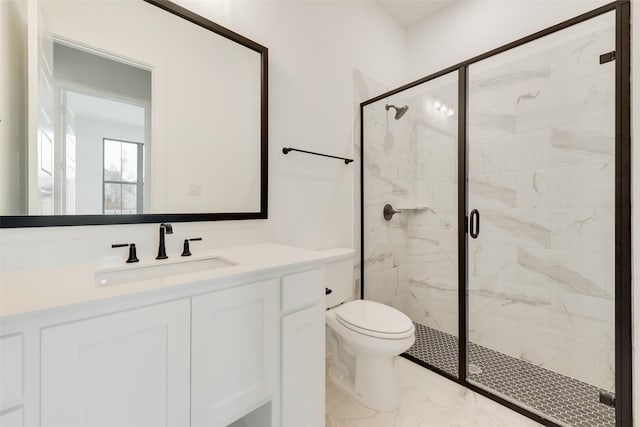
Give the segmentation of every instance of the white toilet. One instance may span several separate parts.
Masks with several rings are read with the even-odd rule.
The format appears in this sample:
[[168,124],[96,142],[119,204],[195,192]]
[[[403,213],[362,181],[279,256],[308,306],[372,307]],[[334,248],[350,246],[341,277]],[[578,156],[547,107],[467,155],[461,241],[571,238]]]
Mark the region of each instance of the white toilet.
[[413,323],[406,315],[391,307],[376,302],[365,300],[354,300],[353,273],[353,251],[348,255],[327,264],[327,286],[332,292],[327,297],[326,323],[327,327],[328,347],[331,354],[329,377],[336,385],[349,393],[362,404],[378,411],[394,411],[399,405],[399,389],[393,366],[393,358],[408,349],[415,342],[415,332]]

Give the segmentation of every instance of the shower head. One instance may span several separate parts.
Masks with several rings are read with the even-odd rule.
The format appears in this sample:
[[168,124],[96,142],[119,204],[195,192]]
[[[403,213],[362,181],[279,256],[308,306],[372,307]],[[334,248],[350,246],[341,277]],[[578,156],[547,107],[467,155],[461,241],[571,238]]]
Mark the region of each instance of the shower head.
[[387,111],[391,108],[395,109],[396,111],[394,118],[398,120],[408,111],[409,107],[408,105],[405,105],[401,107],[397,107],[393,105],[389,104],[386,104],[385,108]]

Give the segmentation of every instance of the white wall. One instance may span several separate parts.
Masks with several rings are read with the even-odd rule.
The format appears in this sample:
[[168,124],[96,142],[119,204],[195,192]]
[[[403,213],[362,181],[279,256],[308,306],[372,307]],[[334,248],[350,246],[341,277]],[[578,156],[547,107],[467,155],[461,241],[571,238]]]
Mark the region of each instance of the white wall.
[[409,71],[410,79],[416,79],[450,66],[539,31],[610,2],[606,0],[526,0],[518,1],[496,0],[461,0],[444,9],[428,19],[410,28],[407,33]]
[[8,58],[7,66],[0,68],[0,212],[12,215],[21,214],[26,208],[26,183],[24,177],[20,176],[21,167],[25,161],[25,144],[20,143],[26,139],[26,134],[23,125],[26,112],[25,106],[26,92],[26,57],[25,53],[26,43],[26,8],[24,3],[16,1],[0,1],[0,58]]
[[[529,1],[489,1],[469,0],[459,2],[445,9],[430,19],[411,28],[407,35],[408,42],[409,74],[411,80],[418,78],[477,55],[610,2],[589,0],[573,1],[553,1],[549,0]],[[635,202],[640,199],[640,173],[635,165],[640,163],[640,150],[632,149],[632,171],[633,175],[632,194],[633,202],[632,237],[634,253],[640,242],[640,235],[637,224],[640,224],[640,215]],[[640,30],[633,31],[633,28],[640,28],[640,8],[636,3],[632,2],[632,82],[640,82],[640,55],[635,54],[640,49]],[[640,425],[640,387],[638,379],[640,375],[640,360],[634,356],[634,405],[636,425]],[[640,91],[637,84],[632,84],[632,135],[637,135],[640,130],[640,115],[634,107],[640,103]],[[634,343],[640,338],[640,315],[634,309]],[[633,256],[633,272],[640,271],[640,257]],[[634,308],[640,304],[639,293],[634,292]]]
[[[353,68],[358,68],[393,88],[405,81],[404,32],[378,6],[361,2],[243,2],[210,1],[181,3],[214,21],[269,47],[269,127],[269,220],[174,224],[174,234],[167,239],[168,251],[179,252],[181,239],[201,235],[206,239],[200,247],[219,247],[275,240],[288,244],[318,249],[336,246],[352,246],[353,226],[352,208],[353,166],[333,160],[294,153],[284,156],[281,151],[282,146],[291,146],[348,156],[352,155],[352,124]],[[54,268],[73,263],[93,263],[114,254],[109,244],[122,241],[137,242],[139,256],[152,256],[157,248],[157,224],[0,230],[0,271],[40,268]]]
[[363,2],[309,2],[305,1],[231,2],[220,3],[191,1],[182,3],[192,6],[195,11],[214,16],[214,20],[229,23],[230,28],[269,46],[270,70],[270,182],[270,216],[273,220],[275,239],[281,242],[308,247],[324,248],[337,246],[352,247],[353,223],[352,208],[353,164],[348,166],[338,161],[295,153],[283,156],[281,147],[290,146],[342,156],[352,156],[352,117],[353,68],[359,69],[392,88],[405,81],[404,31],[390,22],[390,18],[377,6]]

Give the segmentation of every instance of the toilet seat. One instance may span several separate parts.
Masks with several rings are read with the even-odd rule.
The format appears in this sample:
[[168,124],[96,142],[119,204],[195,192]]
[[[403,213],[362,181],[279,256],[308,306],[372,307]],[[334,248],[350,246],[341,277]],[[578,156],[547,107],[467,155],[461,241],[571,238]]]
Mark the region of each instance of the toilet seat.
[[341,324],[352,331],[373,337],[387,339],[403,339],[414,335],[414,326],[412,321],[403,313],[391,307],[373,301],[363,300],[357,300],[343,304],[335,309],[336,319]]

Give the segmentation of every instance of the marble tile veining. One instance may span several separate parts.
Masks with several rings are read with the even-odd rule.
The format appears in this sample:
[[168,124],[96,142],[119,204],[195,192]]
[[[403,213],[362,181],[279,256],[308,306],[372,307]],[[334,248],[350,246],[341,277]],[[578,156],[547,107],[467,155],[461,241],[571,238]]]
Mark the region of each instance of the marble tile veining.
[[543,68],[519,71],[510,73],[504,73],[496,74],[493,76],[482,78],[475,78],[470,84],[470,90],[485,89],[489,89],[493,90],[497,88],[503,88],[505,87],[512,88],[515,82],[525,82],[540,79],[547,79],[550,75],[550,71],[548,67],[547,68]]
[[612,297],[609,293],[602,289],[599,285],[588,279],[578,272],[551,260],[538,257],[521,248],[518,251],[518,263],[525,268],[536,272],[563,286],[565,289],[574,293],[589,296],[604,298],[608,299]]
[[535,242],[546,247],[550,247],[551,241],[551,230],[543,224],[534,221],[529,217],[523,215],[519,216],[511,212],[487,209],[482,212],[482,219],[487,221],[506,232],[515,235],[518,240],[525,239],[529,241]]
[[517,192],[515,189],[496,183],[475,179],[472,183],[474,195],[480,195],[495,202],[496,201],[510,207],[517,207]]
[[595,134],[588,134],[573,132],[569,130],[561,129],[555,127],[550,129],[550,138],[551,146],[567,150],[579,150],[602,155],[613,155],[615,144],[611,137]]

